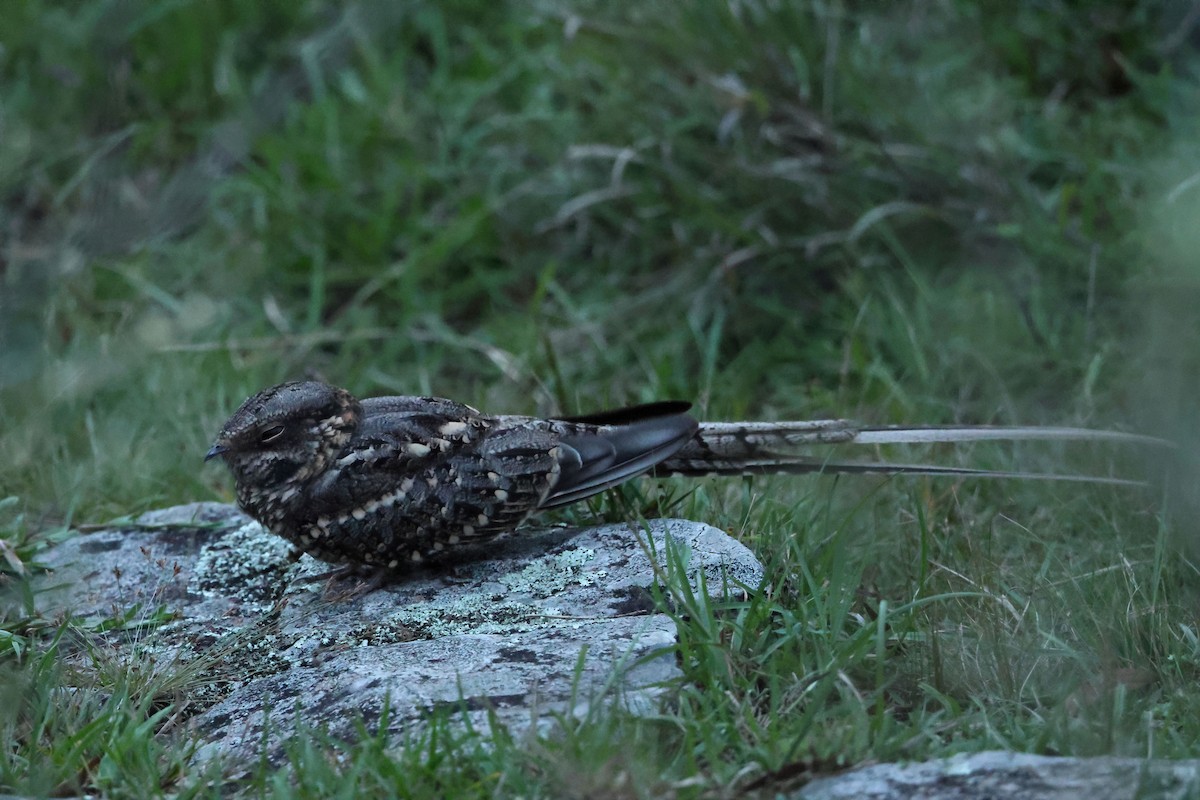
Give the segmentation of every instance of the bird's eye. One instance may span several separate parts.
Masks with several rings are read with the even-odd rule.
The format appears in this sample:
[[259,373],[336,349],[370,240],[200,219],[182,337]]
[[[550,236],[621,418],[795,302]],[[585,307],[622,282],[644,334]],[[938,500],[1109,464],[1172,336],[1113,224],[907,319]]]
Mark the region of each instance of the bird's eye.
[[276,425],[266,429],[261,433],[259,438],[261,443],[269,443],[278,439],[284,433],[284,426],[280,425]]

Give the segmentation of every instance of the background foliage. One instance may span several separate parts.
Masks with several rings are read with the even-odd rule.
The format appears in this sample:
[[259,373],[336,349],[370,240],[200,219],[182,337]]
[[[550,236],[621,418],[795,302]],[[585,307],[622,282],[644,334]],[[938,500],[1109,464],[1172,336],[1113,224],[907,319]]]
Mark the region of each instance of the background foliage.
[[[1008,6],[953,0],[891,4],[754,0],[659,2],[93,2],[58,4],[8,3],[0,46],[0,486],[26,514],[7,528],[6,551],[31,561],[55,528],[198,499],[230,499],[228,477],[198,460],[224,417],[247,394],[282,379],[316,374],[356,393],[438,393],[493,411],[552,413],[668,397],[693,398],[706,418],[856,417],[875,422],[1059,423],[1143,428],[1191,441],[1197,370],[1196,12],[1186,3],[1040,2]],[[767,772],[807,751],[848,760],[1009,746],[1051,752],[1190,753],[1195,739],[1197,628],[1190,514],[1168,522],[1160,495],[1059,486],[774,479],[707,483],[671,508],[738,533],[768,561],[777,595],[735,623],[745,647],[722,685],[754,720],[780,713],[816,665],[798,654],[817,650],[840,662],[862,693],[809,702],[804,728],[733,726],[711,742],[714,696],[685,696],[678,729],[655,752],[655,774],[725,787],[752,750]],[[542,758],[611,778],[607,757],[640,774],[639,751],[605,750],[606,737],[646,735],[596,724],[584,756],[559,743],[547,753],[480,756],[480,772],[514,770],[532,793],[562,791]],[[870,607],[943,597],[905,613],[886,651],[860,648],[855,609],[821,605],[837,641],[816,647],[811,625],[784,626],[779,615],[831,601],[834,586]],[[961,457],[975,465],[1112,468],[1104,454],[981,449]],[[16,603],[7,632],[39,641],[27,604]],[[1187,510],[1195,473],[1183,463],[1169,494]],[[64,756],[67,786],[98,785]],[[140,699],[117,709],[135,721],[156,713]],[[66,680],[24,661],[23,681]],[[0,783],[28,791],[29,765]],[[713,678],[700,648],[688,674]],[[575,513],[627,514],[625,503]]]

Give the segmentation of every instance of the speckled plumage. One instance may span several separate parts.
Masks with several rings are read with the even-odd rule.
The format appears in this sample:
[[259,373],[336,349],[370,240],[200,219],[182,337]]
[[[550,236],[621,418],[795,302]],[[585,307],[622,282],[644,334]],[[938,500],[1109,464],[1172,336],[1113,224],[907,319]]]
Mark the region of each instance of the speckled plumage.
[[295,382],[273,387],[247,400],[226,423],[208,457],[222,456],[235,476],[239,506],[271,530],[319,559],[392,568],[438,556],[469,542],[479,542],[515,528],[532,513],[587,497],[644,471],[685,445],[698,423],[686,413],[687,404],[667,403],[644,407],[618,423],[486,415],[466,405],[439,398],[395,396],[357,400],[346,391],[319,382]]
[[222,457],[233,473],[240,507],[275,533],[321,560],[392,568],[437,557],[512,530],[534,513],[578,501],[643,473],[692,475],[813,472],[820,471],[906,473],[941,475],[1062,478],[1122,484],[1131,481],[1093,476],[1034,475],[919,464],[843,461],[797,454],[795,449],[811,445],[882,444],[1022,439],[1101,440],[1159,446],[1165,442],[1137,435],[1069,428],[1025,427],[866,427],[844,420],[784,422],[699,423],[688,413],[688,403],[666,402],[575,418],[542,419],[522,416],[492,416],[451,400],[428,397],[388,396],[358,400],[345,390],[316,381],[279,384],[250,397],[226,422],[206,458]]

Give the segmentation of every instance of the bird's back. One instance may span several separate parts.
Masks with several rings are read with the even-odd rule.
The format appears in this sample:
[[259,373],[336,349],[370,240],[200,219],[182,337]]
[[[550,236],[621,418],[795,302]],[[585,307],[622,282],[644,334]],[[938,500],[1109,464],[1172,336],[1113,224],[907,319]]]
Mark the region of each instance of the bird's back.
[[329,467],[296,491],[297,500],[286,520],[270,527],[316,557],[333,562],[354,562],[395,568],[401,564],[425,561],[514,529],[534,512],[577,501],[644,472],[682,447],[695,432],[697,424],[680,404],[652,406],[620,418],[543,419],[519,416],[489,416],[463,404],[439,398],[392,396],[361,400],[361,416],[353,436]]

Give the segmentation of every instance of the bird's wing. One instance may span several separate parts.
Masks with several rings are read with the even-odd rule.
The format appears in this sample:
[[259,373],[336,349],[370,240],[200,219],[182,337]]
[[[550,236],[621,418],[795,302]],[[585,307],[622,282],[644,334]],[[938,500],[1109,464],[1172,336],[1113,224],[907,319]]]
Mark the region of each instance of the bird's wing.
[[671,456],[690,441],[698,429],[698,422],[686,412],[690,406],[686,403],[660,403],[613,411],[590,416],[548,421],[558,435],[560,473],[551,491],[540,504],[541,509],[555,508],[586,498],[647,471]]

